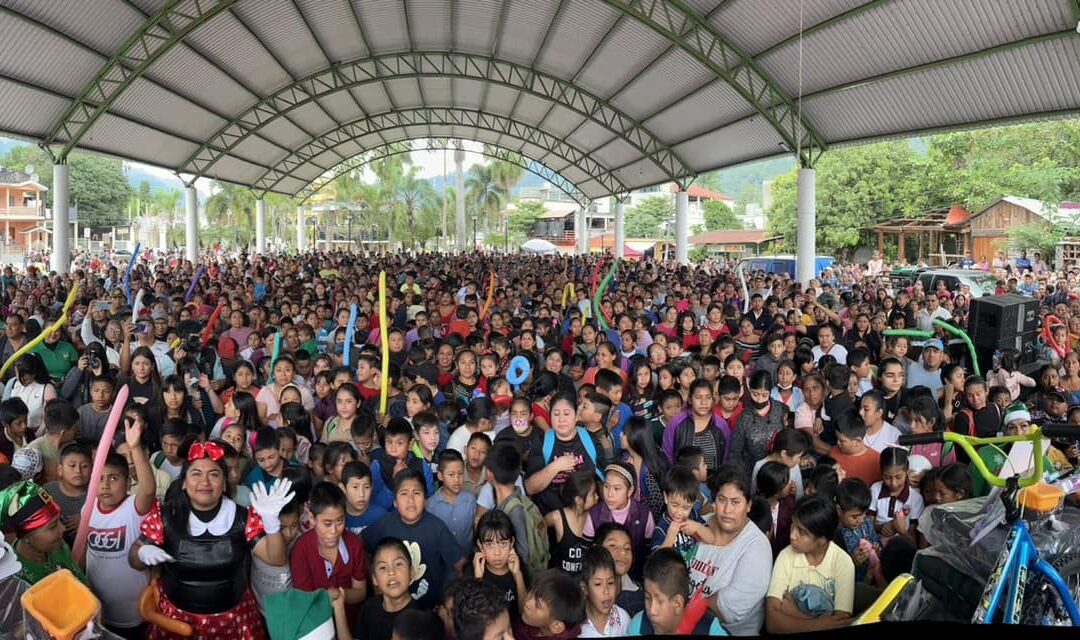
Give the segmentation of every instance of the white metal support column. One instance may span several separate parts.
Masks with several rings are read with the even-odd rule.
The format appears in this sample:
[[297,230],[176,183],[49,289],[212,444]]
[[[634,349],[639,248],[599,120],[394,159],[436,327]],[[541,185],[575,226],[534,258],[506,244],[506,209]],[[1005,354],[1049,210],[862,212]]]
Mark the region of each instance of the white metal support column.
[[185,224],[186,258],[193,263],[197,261],[199,256],[198,217],[198,194],[196,188],[192,185],[186,187],[185,192],[185,201],[186,213]]
[[816,251],[816,179],[815,170],[811,168],[801,168],[798,173],[797,190],[797,232],[796,243],[797,247],[796,276],[798,281],[806,288],[810,280],[815,277]]
[[304,207],[298,205],[297,212],[296,234],[297,242],[297,250],[299,254],[307,250],[306,227],[306,219]]
[[591,202],[582,206],[578,213],[576,224],[576,229],[577,249],[578,253],[583,255],[588,253],[589,234],[589,220],[588,213],[591,206]]
[[264,199],[261,198],[256,201],[256,253],[261,254],[265,253],[266,249],[266,204]]
[[618,197],[614,197],[614,214],[615,258],[620,259],[624,258],[625,250],[625,208],[624,201]]
[[679,264],[688,264],[688,237],[689,233],[688,222],[688,193],[686,189],[680,189],[676,195],[675,237],[676,247],[676,259]]
[[64,162],[53,165],[53,222],[52,251],[50,269],[62,275],[69,273],[70,262],[69,213],[69,166]]
[[457,252],[464,252],[466,249],[466,238],[467,234],[465,214],[465,202],[463,166],[465,154],[464,150],[460,145],[455,148],[454,153],[455,171],[456,169],[455,184],[456,197],[455,206],[455,216],[456,226],[455,231]]

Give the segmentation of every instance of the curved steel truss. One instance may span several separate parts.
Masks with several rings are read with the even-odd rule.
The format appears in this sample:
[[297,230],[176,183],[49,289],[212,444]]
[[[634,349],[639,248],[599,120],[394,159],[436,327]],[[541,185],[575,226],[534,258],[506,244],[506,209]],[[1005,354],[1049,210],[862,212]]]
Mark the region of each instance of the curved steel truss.
[[[601,185],[607,194],[628,191],[627,187],[613,174],[584,151],[555,136],[507,117],[474,110],[440,107],[422,107],[391,111],[372,115],[344,125],[299,148],[253,182],[252,189],[257,192],[272,191],[280,181],[292,175],[292,172],[322,153],[345,143],[371,134],[413,126],[441,125],[462,127],[493,132],[520,141],[522,145],[531,144],[577,168]],[[541,163],[545,161],[545,156],[537,159]]]
[[54,156],[57,161],[63,162],[87,132],[135,80],[144,74],[153,63],[197,28],[234,4],[238,0],[168,0],[163,7],[149,18],[104,65],[59,120],[42,143],[46,148],[63,140],[65,145]]
[[759,66],[756,60],[739,49],[696,11],[681,0],[603,0],[606,4],[646,25],[705,66],[734,89],[760,114],[769,122],[792,152],[798,154],[801,166],[811,166],[817,155],[826,148],[823,138],[806,120],[791,100]]
[[623,139],[654,163],[673,181],[693,174],[692,170],[668,147],[643,125],[609,103],[571,83],[520,64],[481,55],[434,52],[411,52],[383,55],[339,64],[301,79],[263,99],[222,127],[185,160],[182,171],[202,175],[214,164],[260,128],[291,111],[334,93],[365,85],[403,78],[439,78],[476,80],[508,87],[551,101],[596,123],[614,133],[613,138]]
[[[409,144],[409,140],[392,142],[370,149],[364,154],[350,159],[334,168],[329,172],[315,179],[295,195],[298,204],[302,205],[315,194],[331,184],[339,177],[374,162],[387,158],[422,150],[434,151],[455,149],[463,140],[450,138],[428,139],[425,144],[415,147]],[[508,148],[485,143],[483,151],[475,152],[489,158],[513,164],[541,178],[582,206],[588,205],[588,198],[576,188],[574,184],[557,172],[543,164],[524,157],[518,152]]]

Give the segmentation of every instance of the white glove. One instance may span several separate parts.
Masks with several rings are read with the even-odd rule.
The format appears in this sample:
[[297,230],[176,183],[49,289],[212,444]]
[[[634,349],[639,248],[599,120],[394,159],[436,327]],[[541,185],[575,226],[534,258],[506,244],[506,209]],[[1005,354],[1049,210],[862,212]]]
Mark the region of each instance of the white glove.
[[259,515],[262,520],[266,534],[271,535],[278,533],[280,529],[279,515],[282,510],[293,498],[295,494],[291,491],[292,483],[290,479],[277,479],[267,493],[263,483],[256,483],[252,491],[251,504],[252,509]]
[[159,547],[154,545],[144,544],[138,549],[137,556],[142,563],[147,567],[159,565],[168,562],[175,562],[175,558],[170,555]]

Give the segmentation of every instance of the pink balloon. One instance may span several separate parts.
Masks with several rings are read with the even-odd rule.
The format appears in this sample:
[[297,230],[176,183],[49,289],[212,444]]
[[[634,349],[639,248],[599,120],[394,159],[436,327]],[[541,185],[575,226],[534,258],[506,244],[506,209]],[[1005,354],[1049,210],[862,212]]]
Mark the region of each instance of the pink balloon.
[[124,385],[118,392],[114,401],[95,455],[91,478],[87,490],[87,500],[82,511],[78,528],[72,551],[74,559],[80,566],[84,566],[86,547],[89,530],[89,523],[93,509],[97,499],[97,494],[106,457],[111,447],[116,429],[120,421],[127,403],[129,392],[128,386]]

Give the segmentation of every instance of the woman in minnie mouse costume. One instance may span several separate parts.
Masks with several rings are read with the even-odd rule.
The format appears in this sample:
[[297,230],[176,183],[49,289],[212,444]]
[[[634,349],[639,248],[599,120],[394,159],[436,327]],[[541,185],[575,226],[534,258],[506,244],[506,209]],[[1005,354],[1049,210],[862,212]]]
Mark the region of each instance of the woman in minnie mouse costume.
[[[261,485],[254,490],[250,509],[238,505],[226,496],[227,470],[223,445],[216,442],[191,445],[181,472],[181,490],[178,495],[153,508],[142,524],[140,539],[131,550],[129,561],[134,568],[160,567],[160,611],[165,617],[189,623],[194,630],[193,637],[203,640],[266,640],[267,631],[248,583],[250,553],[271,566],[284,566],[287,561],[286,545],[280,531],[279,512],[292,499],[291,482],[286,479],[276,481],[268,493]],[[178,637],[155,625],[149,632],[150,640],[162,640]]]

